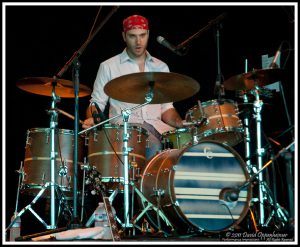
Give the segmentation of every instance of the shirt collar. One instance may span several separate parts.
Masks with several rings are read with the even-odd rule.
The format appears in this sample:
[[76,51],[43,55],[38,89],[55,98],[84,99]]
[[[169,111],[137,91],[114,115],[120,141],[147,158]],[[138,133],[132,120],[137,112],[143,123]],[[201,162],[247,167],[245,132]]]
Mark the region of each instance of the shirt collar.
[[[120,55],[120,62],[121,64],[127,61],[133,60],[129,57],[129,56],[126,50],[126,47]],[[146,52],[146,62],[153,62],[154,60],[150,53],[147,50]]]

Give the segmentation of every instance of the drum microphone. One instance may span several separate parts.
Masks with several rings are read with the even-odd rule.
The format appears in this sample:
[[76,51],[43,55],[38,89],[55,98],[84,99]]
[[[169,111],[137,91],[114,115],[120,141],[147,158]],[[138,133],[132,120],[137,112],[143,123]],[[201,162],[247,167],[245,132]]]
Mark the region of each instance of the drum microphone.
[[157,37],[157,42],[164,46],[176,54],[180,56],[186,55],[184,54],[186,53],[183,53],[176,48],[177,47],[173,45],[167,41],[164,37],[160,36]]
[[239,198],[239,196],[240,190],[235,188],[224,188],[220,191],[219,198],[219,199],[224,201],[227,202],[236,202]]
[[92,112],[92,116],[94,120],[94,123],[97,124],[106,119],[105,118],[105,117],[103,113],[100,109],[98,105],[96,104],[98,103],[93,102],[92,105],[94,105],[96,109],[97,110]]

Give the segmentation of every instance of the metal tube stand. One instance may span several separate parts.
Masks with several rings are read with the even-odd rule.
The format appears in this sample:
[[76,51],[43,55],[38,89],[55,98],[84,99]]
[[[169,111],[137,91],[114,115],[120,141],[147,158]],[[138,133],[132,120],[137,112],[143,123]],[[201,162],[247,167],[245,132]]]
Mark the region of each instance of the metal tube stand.
[[133,150],[132,149],[131,146],[129,149],[128,144],[129,137],[128,130],[128,119],[130,115],[131,111],[126,109],[122,111],[124,127],[123,140],[123,147],[124,167],[124,221],[123,226],[126,230],[126,228],[130,228],[133,226],[129,221],[129,172],[129,152]]
[[[246,113],[244,119],[244,134],[245,152],[245,156],[248,173],[251,174],[253,173],[253,169],[252,164],[250,159],[251,151],[250,145],[251,141],[251,138],[249,128],[250,128],[249,123],[250,123],[249,119],[249,115],[250,114]],[[244,103],[246,104],[250,101],[248,101],[248,97],[246,93],[244,93],[243,98]]]
[[[255,100],[253,105],[254,109],[255,116],[256,122],[256,134],[257,132],[256,139],[256,144],[257,164],[259,171],[262,167],[263,165],[262,159],[264,151],[262,147],[261,140],[261,122],[262,120],[261,115],[261,111],[263,103],[259,96],[259,91],[257,87],[254,91]],[[264,203],[264,186],[263,182],[264,182],[262,173],[260,173],[258,178],[259,180],[258,190],[259,198],[259,221],[260,225],[263,225],[265,220]]]

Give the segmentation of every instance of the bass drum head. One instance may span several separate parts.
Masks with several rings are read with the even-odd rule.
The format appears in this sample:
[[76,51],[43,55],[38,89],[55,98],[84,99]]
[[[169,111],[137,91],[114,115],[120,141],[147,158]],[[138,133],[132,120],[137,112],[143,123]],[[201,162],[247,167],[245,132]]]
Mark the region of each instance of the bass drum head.
[[252,193],[250,185],[239,192],[237,201],[230,201],[223,192],[238,188],[244,184],[249,178],[245,163],[237,152],[228,146],[217,142],[209,141],[211,142],[200,142],[199,144],[186,148],[179,160],[174,177],[174,193],[178,204],[182,212],[189,221],[196,227],[204,230],[210,232],[226,230],[240,223],[248,211]]
[[[237,152],[230,147],[221,143],[211,141],[207,142],[201,142],[196,145],[190,146],[180,150],[167,150],[155,156],[148,164],[144,172],[141,182],[141,190],[149,201],[156,206],[160,207],[163,213],[170,222],[174,229],[179,234],[191,234],[201,232],[218,232],[226,230],[235,226],[240,223],[248,211],[252,193],[251,186],[246,187],[241,190],[236,201],[230,201],[225,197],[223,192],[229,189],[233,189],[238,188],[246,182],[249,176],[244,162]],[[149,221],[155,228],[158,228],[157,214],[153,210],[149,210],[146,214]],[[164,231],[169,232],[171,231],[167,221],[161,218],[160,222]],[[158,205],[157,200],[157,196],[153,196],[158,190],[162,196]],[[142,205],[145,208],[148,204],[143,202]]]

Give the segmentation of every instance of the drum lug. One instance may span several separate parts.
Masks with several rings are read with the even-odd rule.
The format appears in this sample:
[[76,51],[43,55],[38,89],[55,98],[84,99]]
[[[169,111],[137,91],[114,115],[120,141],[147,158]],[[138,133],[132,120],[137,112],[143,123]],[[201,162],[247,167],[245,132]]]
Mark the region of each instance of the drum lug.
[[166,168],[162,170],[162,173],[169,173],[170,171],[170,169],[168,168]]
[[70,176],[69,175],[68,184],[69,184],[68,187],[70,191],[72,189],[71,185],[72,181],[72,177]]
[[88,146],[89,141],[89,137],[86,135],[85,134],[84,141],[84,145],[87,146]]
[[98,142],[98,139],[97,138],[98,134],[95,130],[94,132],[93,137],[94,142]]
[[42,178],[42,185],[46,184],[45,183],[45,173],[43,173]]
[[154,196],[161,198],[165,193],[165,190],[158,188],[160,189],[157,189],[153,188],[154,194]]
[[66,176],[68,173],[68,169],[66,160],[64,158],[63,165],[61,165],[58,173],[60,177],[66,177]]
[[137,141],[137,143],[141,143],[142,141],[141,137],[142,135],[141,136],[142,131],[141,128],[138,128]]
[[31,131],[27,131],[26,142],[26,147],[27,145],[29,146],[33,145],[31,143],[32,138],[29,136],[30,132]]
[[46,144],[49,144],[50,134],[50,128],[47,132],[46,137]]
[[146,148],[150,148],[150,141],[148,137],[146,140]]

